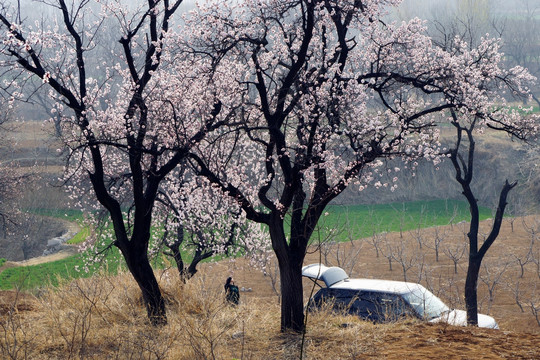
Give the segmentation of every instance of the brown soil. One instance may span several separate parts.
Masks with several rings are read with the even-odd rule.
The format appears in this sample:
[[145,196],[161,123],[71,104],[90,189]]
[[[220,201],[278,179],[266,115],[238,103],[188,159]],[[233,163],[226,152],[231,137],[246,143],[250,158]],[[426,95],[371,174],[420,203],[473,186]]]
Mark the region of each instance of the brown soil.
[[[520,277],[520,267],[516,259],[524,260],[531,243],[531,227],[538,229],[540,225],[540,217],[525,217],[513,220],[514,231],[510,220],[504,222],[499,236],[484,260],[485,267],[481,271],[478,288],[479,311],[494,316],[503,331],[514,331],[540,334],[540,324],[533,314],[531,305],[540,306],[540,269],[534,261],[529,261],[524,267],[524,275]],[[450,307],[464,309],[463,292],[466,269],[466,254],[459,260],[455,275],[453,261],[442,251],[463,243],[468,224],[464,224],[426,229],[420,231],[424,244],[420,251],[412,232],[396,233],[385,234],[387,241],[393,248],[396,257],[399,249],[403,248],[403,258],[411,259],[412,266],[407,273],[407,281],[423,283],[445,301]],[[343,267],[351,277],[359,277],[404,280],[402,267],[396,260],[392,260],[392,272],[385,254],[388,250],[381,244],[381,251],[378,258],[370,238],[352,242],[335,244],[326,257],[314,248],[306,257],[304,264],[321,262],[326,265]],[[240,296],[272,299],[277,301],[278,297],[272,286],[272,281],[280,281],[275,265],[267,267],[267,276],[249,266],[244,259],[233,261],[227,261],[207,265],[218,281],[224,282],[227,276],[234,276],[238,287],[251,288],[253,292],[243,292]],[[446,237],[440,248],[439,261],[435,262],[435,251],[429,248],[437,235]],[[307,301],[313,288],[313,282],[304,279],[304,296]],[[533,245],[532,252],[538,262],[540,253],[540,241],[536,240]],[[491,225],[491,220],[482,222],[481,231],[485,234]],[[494,286],[492,305],[490,304],[488,286]],[[523,308],[523,313],[516,302],[516,296]],[[279,282],[274,286],[279,289]]]
[[18,313],[26,311],[31,311],[35,309],[37,302],[36,298],[31,294],[14,290],[9,290],[5,291],[0,291],[0,316],[8,316],[13,313]]

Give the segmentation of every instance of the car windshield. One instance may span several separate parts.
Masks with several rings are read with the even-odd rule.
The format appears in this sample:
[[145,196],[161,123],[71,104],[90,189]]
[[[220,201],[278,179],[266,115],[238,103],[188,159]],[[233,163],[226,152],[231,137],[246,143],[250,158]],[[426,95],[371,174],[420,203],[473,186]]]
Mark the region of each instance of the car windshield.
[[426,289],[417,288],[408,293],[403,295],[404,300],[412,306],[418,313],[422,318],[430,320],[441,316],[445,312],[450,310],[447,305],[442,302],[441,300]]

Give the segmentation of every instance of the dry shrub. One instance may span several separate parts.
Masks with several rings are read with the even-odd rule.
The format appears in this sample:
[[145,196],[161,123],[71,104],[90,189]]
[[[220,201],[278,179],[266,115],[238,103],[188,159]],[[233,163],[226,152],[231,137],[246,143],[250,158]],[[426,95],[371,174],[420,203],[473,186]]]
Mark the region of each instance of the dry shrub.
[[309,314],[305,339],[300,334],[280,333],[280,307],[274,296],[263,298],[245,292],[238,307],[225,303],[221,282],[214,279],[223,275],[201,268],[201,273],[184,285],[174,271],[160,273],[160,281],[168,306],[168,325],[155,328],[148,323],[138,288],[130,275],[104,276],[75,280],[44,291],[30,311],[13,311],[11,317],[3,315],[0,321],[0,358],[5,359],[193,359],[301,359],[327,359],[400,358],[425,350],[421,357],[430,358],[431,354],[443,359],[448,348],[444,342],[452,340],[455,349],[458,342],[473,338],[479,339],[466,344],[475,352],[475,346],[481,350],[476,353],[490,352],[518,359],[520,353],[535,354],[539,338],[532,335],[514,336],[508,333],[478,329],[465,329],[455,330],[437,325],[427,325],[408,320],[391,324],[375,325],[355,317],[335,314],[329,308]]
[[[136,285],[128,273],[117,276],[102,276],[85,279],[78,279],[61,285],[57,288],[49,288],[41,294],[35,311],[24,317],[20,316],[20,327],[26,334],[30,334],[33,341],[26,344],[27,352],[31,356],[12,358],[49,359],[165,359],[175,339],[167,327],[155,328],[148,324]],[[12,344],[18,342],[11,339]]]
[[34,300],[32,296],[28,294],[22,293],[19,289],[12,291],[4,291],[0,300],[0,356],[4,359],[26,359],[31,358],[31,352],[33,337],[28,331],[27,327],[24,326],[23,313],[34,309]]
[[169,307],[169,327],[173,328],[176,333],[181,334],[180,341],[184,350],[182,356],[197,359],[214,359],[221,358],[219,354],[221,348],[226,348],[228,340],[234,332],[238,333],[238,319],[242,311],[239,307],[234,307],[225,302],[223,294],[214,288],[207,288],[201,278],[196,278],[185,284],[180,281],[169,281],[164,287],[167,297],[172,297],[176,300],[174,305]]

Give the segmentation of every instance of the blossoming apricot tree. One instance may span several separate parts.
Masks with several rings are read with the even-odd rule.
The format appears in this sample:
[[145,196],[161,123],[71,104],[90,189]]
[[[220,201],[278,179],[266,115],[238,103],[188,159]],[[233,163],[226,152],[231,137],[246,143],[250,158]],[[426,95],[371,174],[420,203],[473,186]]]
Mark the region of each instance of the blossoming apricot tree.
[[523,83],[531,79],[521,67],[505,71],[500,66],[501,56],[492,40],[485,40],[475,49],[460,46],[445,48],[437,47],[426,34],[423,22],[417,19],[398,24],[384,22],[385,7],[398,5],[397,0],[246,0],[232,3],[210,2],[185,21],[195,29],[189,42],[193,52],[216,64],[229,59],[233,72],[241,74],[236,80],[242,92],[237,131],[212,140],[213,149],[231,150],[231,157],[217,156],[202,143],[190,157],[198,172],[236,200],[252,221],[267,225],[279,266],[281,282],[281,329],[301,331],[304,327],[301,269],[311,236],[326,206],[349,186],[355,186],[362,190],[369,186],[393,188],[399,169],[383,169],[384,159],[401,157],[408,159],[423,157],[438,163],[442,151],[439,144],[437,122],[451,120],[449,113],[451,109],[497,122],[500,126],[526,124],[527,120],[505,111],[488,116],[501,98],[496,92],[507,86],[514,91],[524,91]]
[[[149,0],[141,5],[124,3],[120,1],[72,1],[59,0],[47,2],[57,12],[57,18],[28,25],[20,21],[25,17],[4,3],[0,10],[2,45],[2,67],[15,75],[3,83],[15,100],[24,96],[24,84],[29,77],[39,77],[56,103],[53,111],[61,111],[63,143],[69,148],[66,173],[74,193],[80,193],[91,187],[100,205],[108,211],[114,232],[113,243],[121,251],[129,270],[140,287],[150,321],[157,326],[166,322],[165,304],[149,261],[148,254],[155,203],[162,184],[193,147],[209,132],[223,124],[233,111],[229,106],[231,96],[217,96],[219,91],[235,95],[238,91],[229,91],[222,74],[211,71],[211,64],[190,62],[189,54],[170,52],[169,39],[176,37],[171,22],[183,0]],[[117,63],[99,62],[101,51],[117,51]],[[120,33],[110,35],[107,25],[112,20],[117,20]],[[97,38],[106,39],[109,34],[109,43],[97,43]],[[119,40],[119,50],[113,46]]]
[[[213,185],[205,178],[191,174],[188,167],[179,166],[179,171],[174,172],[168,178],[166,183],[159,192],[156,219],[164,229],[162,236],[152,244],[157,253],[163,253],[171,257],[175,262],[181,278],[184,282],[198,272],[197,267],[200,262],[215,255],[236,256],[243,256],[249,259],[253,267],[264,270],[270,251],[267,232],[260,225],[246,219],[245,214],[238,204],[230,197],[222,193],[221,189]],[[190,260],[187,264],[183,254],[188,254]]]

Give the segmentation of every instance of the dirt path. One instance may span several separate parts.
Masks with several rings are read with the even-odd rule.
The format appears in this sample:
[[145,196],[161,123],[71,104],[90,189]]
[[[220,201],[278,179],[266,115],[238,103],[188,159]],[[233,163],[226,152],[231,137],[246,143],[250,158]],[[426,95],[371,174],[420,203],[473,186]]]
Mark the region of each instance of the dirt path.
[[[40,264],[60,260],[72,256],[78,253],[78,249],[76,245],[63,244],[61,248],[58,252],[49,255],[36,257],[26,260],[15,262],[7,262],[15,266],[28,266]],[[80,227],[75,223],[65,220],[59,219],[59,221],[63,222],[65,225],[69,234],[70,239],[74,237],[80,230]]]
[[17,262],[12,262],[17,266],[28,266],[40,264],[60,260],[69,257],[78,253],[77,246],[75,245],[70,245],[64,244],[62,248],[59,252],[49,255],[36,257],[31,259],[26,260]]

